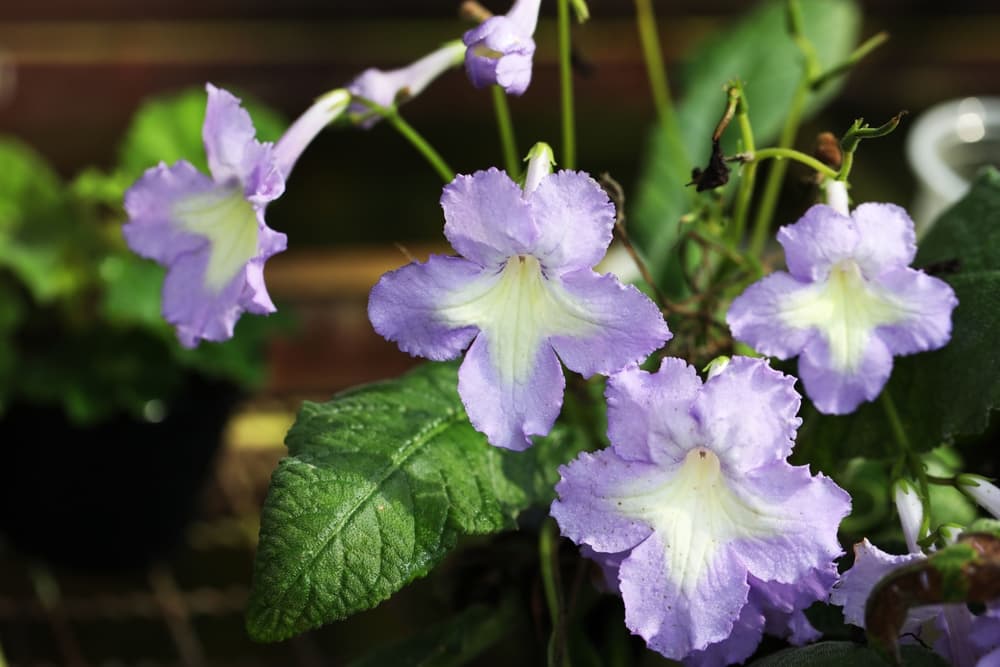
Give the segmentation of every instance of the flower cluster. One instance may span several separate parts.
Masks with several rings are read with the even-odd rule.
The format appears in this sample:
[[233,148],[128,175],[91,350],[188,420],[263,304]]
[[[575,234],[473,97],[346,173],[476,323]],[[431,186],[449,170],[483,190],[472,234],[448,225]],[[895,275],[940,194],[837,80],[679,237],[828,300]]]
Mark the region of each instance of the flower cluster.
[[763,360],[737,357],[703,384],[692,367],[678,359],[666,358],[655,375],[632,368],[612,377],[607,388],[609,449],[585,455],[563,468],[552,513],[566,536],[585,547],[607,566],[617,567],[617,584],[625,601],[626,625],[662,655],[696,665],[720,665],[743,660],[753,653],[765,630],[799,644],[817,637],[801,610],[824,597],[837,576],[833,560],[842,552],[835,536],[840,520],[849,512],[850,497],[825,476],[811,476],[807,467],[794,467],[785,462],[793,447],[800,399],[792,387],[794,379],[773,370]]

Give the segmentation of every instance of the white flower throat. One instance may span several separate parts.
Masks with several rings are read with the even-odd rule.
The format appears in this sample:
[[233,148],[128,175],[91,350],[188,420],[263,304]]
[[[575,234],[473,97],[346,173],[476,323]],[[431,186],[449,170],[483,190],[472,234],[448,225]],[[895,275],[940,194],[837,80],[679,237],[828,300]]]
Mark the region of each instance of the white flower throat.
[[877,327],[897,323],[907,318],[908,310],[894,294],[867,281],[856,262],[849,259],[832,266],[827,279],[787,296],[779,308],[779,316],[786,325],[799,329],[816,328],[828,343],[832,367],[841,372],[855,372],[863,361],[870,337]]
[[205,275],[205,284],[211,291],[219,293],[257,253],[259,229],[255,211],[251,203],[245,199],[241,188],[237,187],[214,190],[184,198],[173,205],[172,214],[180,221],[182,229],[209,239],[211,249]]
[[476,326],[486,335],[492,360],[502,380],[506,382],[526,381],[533,369],[539,348],[545,339],[553,335],[580,336],[596,330],[598,325],[589,314],[585,303],[579,303],[555,280],[547,279],[537,258],[531,255],[511,256],[499,272],[475,279],[467,286],[454,291],[438,310],[439,317],[452,327]]

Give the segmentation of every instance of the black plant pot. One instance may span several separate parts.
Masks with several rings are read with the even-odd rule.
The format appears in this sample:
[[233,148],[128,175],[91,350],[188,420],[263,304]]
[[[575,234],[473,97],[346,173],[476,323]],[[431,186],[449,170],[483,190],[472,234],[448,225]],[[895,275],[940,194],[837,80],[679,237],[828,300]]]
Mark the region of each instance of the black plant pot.
[[156,424],[122,417],[90,427],[80,427],[70,422],[59,408],[14,404],[0,421],[0,450],[2,454],[0,492],[0,531],[18,551],[62,565],[89,570],[116,570],[141,566],[166,554],[182,540],[184,528],[195,508],[221,442],[224,424],[240,394],[230,385],[193,378],[179,400],[168,406],[164,419]]

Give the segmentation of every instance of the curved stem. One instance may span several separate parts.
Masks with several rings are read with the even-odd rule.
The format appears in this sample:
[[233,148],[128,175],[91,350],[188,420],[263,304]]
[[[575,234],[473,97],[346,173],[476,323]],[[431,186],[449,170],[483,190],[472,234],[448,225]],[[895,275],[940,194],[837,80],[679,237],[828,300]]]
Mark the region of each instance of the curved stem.
[[436,150],[410,125],[401,117],[396,109],[382,106],[368,99],[358,96],[353,96],[354,100],[364,105],[390,123],[417,151],[421,153],[446,184],[455,179],[455,173]]
[[[743,167],[734,207],[734,218],[730,238],[733,243],[739,244],[742,240],[746,224],[746,221],[755,184],[758,160],[756,160]],[[756,153],[754,136],[747,111],[745,100],[741,89],[740,94],[740,102],[737,107],[737,118],[740,128],[744,151],[751,153]]]
[[566,169],[574,169],[576,161],[575,126],[572,73],[570,27],[570,15],[569,0],[558,0],[558,30],[561,102],[563,152],[562,167]]
[[787,159],[799,162],[813,169],[826,177],[833,179],[837,178],[838,172],[810,155],[801,152],[794,149],[774,147],[775,148],[767,148],[746,154],[746,162],[752,163],[767,159],[775,159],[780,160]]
[[[768,176],[754,223],[749,251],[758,258],[765,245],[787,167],[786,162],[780,161],[774,164]],[[809,90],[809,78],[804,75],[796,90],[779,139],[778,148],[787,149],[791,147],[798,132]]]
[[635,0],[637,24],[642,52],[646,67],[653,99],[660,122],[664,128],[671,128],[676,122],[666,72],[664,66],[655,17],[651,0]]
[[507,97],[502,87],[494,85],[491,91],[506,171],[512,179],[517,180],[521,170],[516,140]]
[[565,644],[564,611],[558,566],[558,537],[556,523],[550,517],[542,525],[539,537],[539,553],[541,572],[546,600],[553,629],[549,649],[549,667],[570,667]]

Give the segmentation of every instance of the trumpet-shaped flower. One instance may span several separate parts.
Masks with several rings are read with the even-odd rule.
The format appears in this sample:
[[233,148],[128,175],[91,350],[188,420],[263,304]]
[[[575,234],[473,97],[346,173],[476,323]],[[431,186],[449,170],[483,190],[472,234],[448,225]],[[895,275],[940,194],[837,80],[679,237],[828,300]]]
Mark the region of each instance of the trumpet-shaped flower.
[[499,84],[508,94],[519,95],[524,93],[531,81],[533,56],[536,46],[533,37],[537,24],[541,0],[516,0],[506,15],[492,16],[476,27],[466,32],[462,39],[467,48],[465,56],[466,70],[473,85],[479,88]]
[[[420,59],[405,67],[386,71],[369,67],[347,85],[347,90],[353,95],[375,103],[386,108],[392,108],[398,103],[417,96],[432,82],[449,69],[460,65],[465,57],[466,47],[461,40],[454,40]],[[365,129],[369,129],[382,118],[366,107],[363,102],[353,102],[347,113]]]
[[796,416],[800,401],[792,378],[771,369],[764,360],[736,357],[703,383],[693,368],[678,359],[665,358],[657,374],[630,369],[611,377],[607,388],[609,449],[582,455],[562,469],[552,512],[564,535],[596,555],[605,568],[618,564],[618,587],[624,599],[626,625],[664,656],[695,665],[720,665],[743,660],[753,653],[764,631],[801,643],[817,636],[801,612],[806,606],[825,597],[837,574],[833,561],[841,552],[836,529],[850,507],[850,497],[829,479],[787,463],[800,421]]
[[781,228],[777,238],[784,248],[789,272],[777,272],[750,286],[732,305],[726,318],[734,337],[762,353],[784,359],[799,355],[799,374],[807,394],[821,412],[836,414],[850,413],[863,401],[872,400],[880,393],[891,373],[893,355],[905,355],[943,347],[951,336],[951,313],[958,301],[947,283],[909,267],[916,253],[913,222],[903,209],[893,205],[869,203],[857,207],[849,217],[826,205],[813,205],[797,223]]
[[455,358],[471,343],[460,369],[458,390],[473,425],[497,446],[521,451],[531,445],[530,436],[548,433],[561,407],[565,381],[560,363],[586,376],[612,373],[643,358],[671,336],[656,306],[634,287],[621,285],[612,275],[598,275],[590,269],[601,259],[611,241],[614,208],[597,182],[582,172],[563,171],[544,175],[529,166],[529,177],[524,191],[497,168],[459,176],[445,187],[441,201],[446,221],[444,233],[461,257],[432,255],[426,263],[413,263],[384,275],[370,293],[369,316],[375,330],[408,353],[439,361]]
[[335,91],[321,99],[290,127],[277,145],[257,142],[251,118],[232,94],[209,84],[203,136],[211,177],[200,173],[191,163],[182,160],[169,167],[162,163],[150,169],[125,193],[125,209],[130,219],[122,231],[131,250],[168,267],[162,294],[162,308],[165,319],[176,327],[178,338],[187,347],[195,347],[201,340],[222,341],[231,337],[237,320],[244,311],[263,315],[276,310],[264,285],[263,268],[266,259],[286,248],[286,236],[269,228],[264,221],[265,206],[283,193],[285,181],[299,155],[320,130],[346,108],[349,97],[346,91]]

